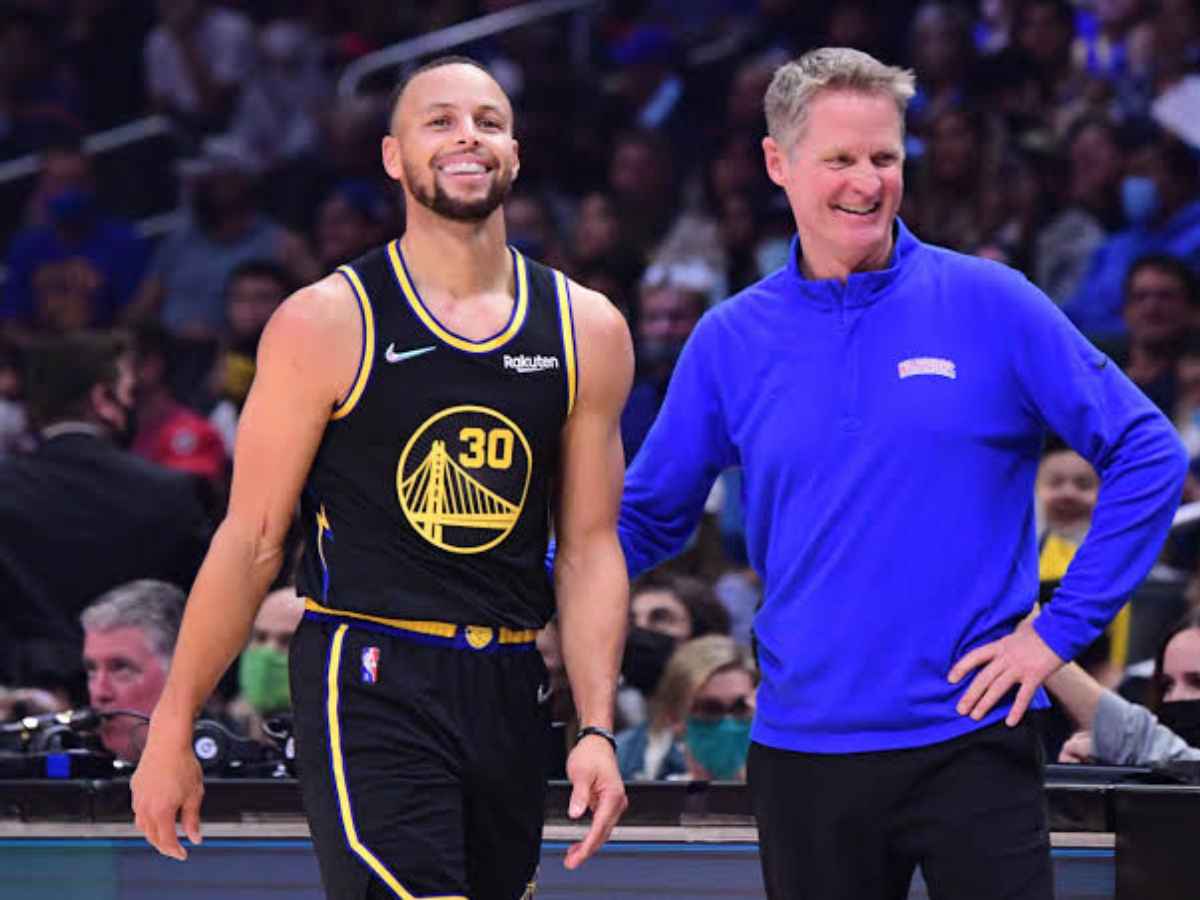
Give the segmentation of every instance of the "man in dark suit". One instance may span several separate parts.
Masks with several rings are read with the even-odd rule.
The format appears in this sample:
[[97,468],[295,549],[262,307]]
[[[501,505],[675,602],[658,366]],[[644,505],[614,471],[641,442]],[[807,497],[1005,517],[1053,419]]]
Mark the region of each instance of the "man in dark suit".
[[131,348],[122,336],[99,333],[77,333],[43,345],[32,354],[27,386],[29,414],[38,431],[39,445],[32,453],[0,460],[0,682],[63,687],[82,700],[80,658],[82,639],[77,617],[87,603],[114,586],[140,578],[155,578],[188,588],[197,570],[210,535],[210,526],[193,479],[147,463],[124,450],[133,431],[134,375]]

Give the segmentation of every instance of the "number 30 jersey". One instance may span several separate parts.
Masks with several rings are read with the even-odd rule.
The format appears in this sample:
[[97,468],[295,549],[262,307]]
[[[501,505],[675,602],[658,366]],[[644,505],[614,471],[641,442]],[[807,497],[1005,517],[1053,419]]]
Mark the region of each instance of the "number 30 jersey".
[[360,304],[364,336],[360,367],[351,391],[334,408],[302,493],[301,512],[305,539],[298,586],[300,593],[331,609],[381,617],[527,628],[543,627],[554,611],[553,589],[544,568],[552,493],[560,457],[560,434],[575,400],[577,362],[569,289],[564,276],[511,250],[516,294],[511,316],[503,331],[483,341],[468,340],[445,327],[422,302],[396,240],[339,269]]

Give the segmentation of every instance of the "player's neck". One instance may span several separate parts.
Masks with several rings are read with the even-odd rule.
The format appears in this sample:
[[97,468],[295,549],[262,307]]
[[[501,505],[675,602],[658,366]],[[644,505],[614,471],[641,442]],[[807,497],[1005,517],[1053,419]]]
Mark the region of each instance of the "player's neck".
[[415,216],[411,218],[400,242],[406,265],[417,281],[455,297],[465,297],[498,290],[507,290],[512,278],[512,262],[506,243],[506,235],[502,212],[498,209],[482,223],[450,222],[439,216]]

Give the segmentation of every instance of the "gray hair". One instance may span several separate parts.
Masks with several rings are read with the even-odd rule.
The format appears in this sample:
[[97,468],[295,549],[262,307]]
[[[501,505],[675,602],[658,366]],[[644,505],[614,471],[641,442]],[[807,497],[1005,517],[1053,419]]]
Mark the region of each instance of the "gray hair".
[[128,627],[138,628],[145,634],[153,650],[167,662],[171,659],[180,627],[186,596],[177,586],[161,581],[146,578],[126,583],[108,591],[92,602],[79,616],[84,631],[105,632]]
[[797,136],[805,123],[811,102],[819,92],[826,90],[844,90],[872,94],[887,94],[893,99],[900,115],[902,129],[907,104],[915,92],[915,75],[911,70],[885,65],[866,53],[850,48],[826,47],[813,50],[777,69],[763,99],[769,135],[778,143],[784,145]]

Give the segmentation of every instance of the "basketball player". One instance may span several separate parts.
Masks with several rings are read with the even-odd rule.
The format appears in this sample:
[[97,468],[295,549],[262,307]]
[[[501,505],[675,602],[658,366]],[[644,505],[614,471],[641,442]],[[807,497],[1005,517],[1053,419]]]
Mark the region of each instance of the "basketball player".
[[[532,896],[542,827],[548,681],[533,639],[557,607],[565,661],[583,728],[568,762],[572,817],[593,810],[591,830],[567,853],[567,867],[577,867],[603,843],[626,803],[613,752],[611,711],[628,607],[626,572],[615,530],[623,467],[618,420],[633,375],[631,341],[623,319],[605,299],[506,247],[502,203],[519,168],[510,101],[486,71],[469,59],[448,56],[421,67],[397,93],[382,151],[386,172],[404,188],[408,223],[404,235],[288,298],[261,338],[257,375],[240,425],[230,506],[191,593],[173,666],[132,786],[137,825],[160,853],[184,859],[174,824],[178,812],[190,840],[200,841],[201,778],[190,744],[193,717],[246,639],[262,595],[280,567],[283,539],[298,499],[307,536],[299,581],[307,612],[291,646],[291,685],[302,793],[326,890],[335,899],[431,897],[509,900]],[[554,586],[542,574],[551,510],[560,550]]]

